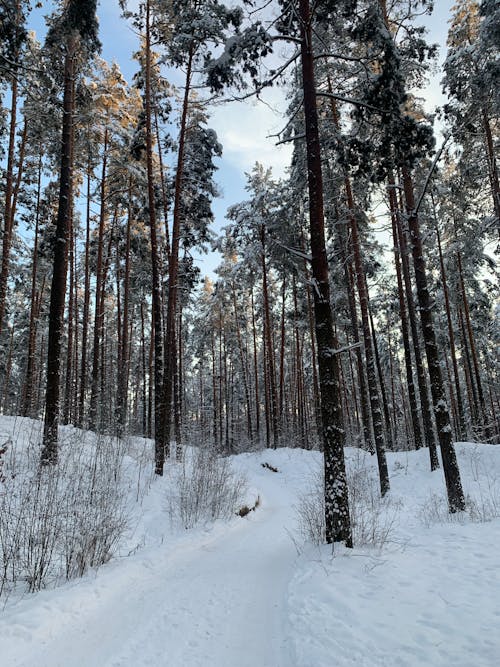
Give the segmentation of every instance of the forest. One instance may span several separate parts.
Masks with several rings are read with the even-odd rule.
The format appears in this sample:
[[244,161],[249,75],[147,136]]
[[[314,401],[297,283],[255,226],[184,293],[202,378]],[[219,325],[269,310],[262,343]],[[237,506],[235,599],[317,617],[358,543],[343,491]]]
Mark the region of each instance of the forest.
[[[428,41],[422,17],[433,17],[431,0],[119,0],[122,22],[115,27],[115,40],[127,29],[137,37],[137,52],[128,54],[135,74],[128,82],[117,63],[102,59],[98,0],[0,0],[0,167],[1,266],[0,271],[0,409],[2,416],[41,426],[29,440],[26,468],[14,457],[14,436],[0,440],[0,485],[3,516],[16,465],[39,489],[68,472],[66,433],[93,433],[97,442],[146,441],[144,470],[152,484],[195,447],[198,466],[209,466],[238,454],[294,447],[320,453],[322,473],[318,542],[357,546],[344,449],[359,448],[375,466],[378,497],[391,496],[392,456],[415,451],[446,495],[446,513],[466,513],[468,504],[455,444],[500,442],[499,293],[497,258],[500,238],[500,194],[498,160],[500,105],[499,71],[500,9],[497,0],[457,0],[450,13],[444,52]],[[287,110],[271,143],[290,146],[291,161],[283,177],[258,161],[246,176],[246,198],[230,205],[224,220],[216,219],[213,206],[222,191],[216,175],[224,148],[210,122],[214,108],[221,114],[235,99],[257,103],[270,88],[283,90]],[[95,455],[104,486],[112,485],[120,445],[111,445],[107,454],[97,447]],[[437,74],[447,102],[430,114],[423,98],[429,77]],[[15,556],[3,549],[0,592],[17,585],[8,573]],[[108,560],[109,544],[80,566],[79,571]],[[203,268],[207,251],[219,258],[214,272]],[[43,566],[27,588],[44,588]],[[43,10],[46,26],[36,32],[32,17]],[[13,528],[0,527],[3,546]],[[71,440],[78,450],[87,436]]]

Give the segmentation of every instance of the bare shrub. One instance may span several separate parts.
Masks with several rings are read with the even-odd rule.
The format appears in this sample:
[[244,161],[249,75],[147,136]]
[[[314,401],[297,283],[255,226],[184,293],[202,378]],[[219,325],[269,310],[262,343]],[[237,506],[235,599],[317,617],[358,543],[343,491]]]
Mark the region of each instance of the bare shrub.
[[447,500],[445,494],[430,493],[418,510],[418,516],[421,522],[427,527],[437,524],[450,523],[464,523],[468,522],[481,523],[490,521],[500,516],[500,479],[493,466],[489,464],[487,451],[482,450],[480,445],[473,448],[468,447],[460,451],[461,466],[464,471],[468,469],[470,473],[470,479],[465,499],[465,511],[461,512],[450,513]]
[[123,452],[120,442],[111,438],[96,438],[73,429],[63,437],[57,466],[39,468],[39,447],[26,446],[22,453],[14,454],[4,462],[4,481],[0,489],[0,594],[10,593],[13,589],[36,591],[63,577],[70,578],[83,575],[89,567],[97,567],[108,561],[127,527],[126,514],[126,490],[123,477]]
[[311,542],[317,545],[325,543],[325,534],[326,536],[325,521],[324,478],[322,473],[318,472],[312,475],[307,490],[299,495],[298,503],[295,507],[298,531],[301,538],[305,541]]
[[[354,459],[348,460],[346,473],[349,492],[350,518],[354,545],[359,546],[365,546],[381,548],[389,539],[395,523],[400,506],[388,495],[383,498],[380,495],[379,485],[374,471],[367,466],[363,454],[359,453]],[[325,544],[325,523],[324,480],[322,470],[313,476],[309,489],[299,497],[299,501],[296,510],[299,534],[304,540],[319,544]]]
[[218,457],[212,449],[204,448],[195,448],[185,458],[175,477],[167,498],[167,507],[172,522],[177,523],[188,529],[198,524],[232,517],[241,505],[246,488],[246,481],[243,476],[235,472],[228,458]]

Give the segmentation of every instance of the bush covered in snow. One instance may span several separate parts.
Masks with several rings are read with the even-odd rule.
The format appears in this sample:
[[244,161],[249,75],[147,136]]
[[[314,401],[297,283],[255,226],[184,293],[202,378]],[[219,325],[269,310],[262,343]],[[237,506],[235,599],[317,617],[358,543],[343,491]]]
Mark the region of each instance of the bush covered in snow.
[[25,439],[18,434],[9,444],[3,458],[3,479],[0,485],[0,594],[7,594],[16,588],[34,592],[62,578],[70,579],[82,575],[91,567],[98,567],[110,559],[127,526],[126,489],[123,442],[114,438],[96,436],[73,429],[66,429],[61,441],[59,460],[57,466],[39,467],[41,423],[31,422],[32,429]]
[[167,497],[167,506],[172,522],[181,524],[186,529],[191,528],[198,524],[219,519],[226,519],[234,516],[242,504],[246,487],[246,481],[243,476],[235,472],[228,458],[219,457],[211,448],[198,447],[188,450],[180,470],[176,470],[172,472],[173,479]]

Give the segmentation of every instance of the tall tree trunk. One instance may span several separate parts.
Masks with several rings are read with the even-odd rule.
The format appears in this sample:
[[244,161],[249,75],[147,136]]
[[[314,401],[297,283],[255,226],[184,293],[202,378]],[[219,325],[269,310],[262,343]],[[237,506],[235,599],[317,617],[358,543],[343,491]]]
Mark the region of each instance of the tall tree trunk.
[[212,431],[214,448],[217,449],[218,441],[218,414],[217,391],[217,370],[216,363],[215,340],[215,333],[212,329],[211,338],[211,349],[212,371],[212,401],[213,405],[212,414]]
[[41,464],[56,464],[58,456],[58,436],[60,389],[61,347],[64,325],[64,311],[66,291],[68,236],[72,197],[72,163],[74,132],[74,102],[77,43],[75,37],[70,37],[66,49],[64,76],[63,118],[58,209],[56,229],[49,315],[49,321],[44,431],[41,455]]
[[486,407],[482,385],[480,369],[473,331],[471,321],[468,300],[465,288],[461,258],[461,253],[457,251],[457,262],[460,284],[462,298],[463,310],[465,317],[466,328],[470,345],[470,349],[473,365],[475,380],[483,424],[487,425],[487,420]]
[[251,301],[252,323],[253,358],[254,360],[255,408],[257,441],[260,439],[260,403],[259,380],[257,346],[257,340],[255,316],[255,308],[253,292],[253,284],[251,287]]
[[37,317],[38,317],[37,308],[36,286],[38,275],[38,256],[39,234],[40,210],[42,168],[42,159],[40,155],[38,165],[37,188],[35,218],[35,226],[33,246],[31,285],[31,296],[30,311],[28,343],[27,364],[23,395],[23,402],[21,414],[26,417],[32,416],[33,402],[33,396],[35,377],[34,378],[36,347]]
[[[5,313],[5,309],[12,237],[13,222],[14,216],[13,203],[14,167],[15,151],[16,129],[17,124],[18,84],[17,74],[15,71],[12,77],[11,96],[10,122],[9,129],[9,141],[7,155],[7,163],[5,189],[4,210],[4,222],[2,244],[2,261],[0,273],[0,335],[3,329],[3,322]],[[20,2],[17,0],[15,8],[16,25],[19,25],[20,13]],[[16,52],[15,59],[16,61],[18,56]]]
[[127,357],[129,357],[128,351],[129,343],[129,323],[130,259],[131,231],[131,181],[129,181],[129,203],[127,213],[126,244],[125,249],[125,271],[123,289],[124,298],[122,324],[122,331],[118,359],[119,366],[118,371],[117,417],[118,433],[122,435],[125,427],[127,416],[128,376],[129,363]]
[[87,345],[89,325],[90,303],[90,234],[91,178],[92,168],[89,154],[87,170],[86,214],[86,232],[85,243],[84,266],[84,297],[82,327],[81,357],[80,370],[80,380],[78,402],[78,415],[77,424],[82,429],[84,422],[84,417],[87,374]]
[[[405,229],[404,231],[401,218],[398,211],[397,218],[398,235],[401,260],[409,319],[411,330],[417,375],[424,430],[424,436],[426,444],[429,448],[430,466],[432,471],[440,467],[434,437],[433,423],[430,404],[427,387],[427,378],[421,352],[419,338],[415,305],[412,290],[409,261],[409,251],[407,245]],[[426,344],[424,335],[424,346]]]
[[373,343],[373,348],[376,366],[379,382],[385,421],[387,442],[389,449],[393,449],[393,438],[391,422],[384,377],[379,353],[377,337],[372,315],[370,308],[369,310],[369,315],[371,332]]
[[[64,401],[62,420],[63,418],[63,424],[69,424],[73,385],[73,351],[75,332],[74,321],[75,323],[75,306],[74,302],[75,296],[75,279],[74,262],[75,246],[73,217],[71,214],[69,225],[69,273],[70,271],[69,284],[68,317],[66,359],[66,369]],[[72,204],[71,210],[74,208]]]
[[[13,168],[13,164],[8,163],[11,159],[11,141],[13,141],[12,150],[15,144],[15,131],[12,138],[12,126],[10,131],[8,157],[6,190],[5,194],[3,246],[2,249],[2,264],[0,272],[0,333],[1,335],[5,311],[8,278],[10,270],[10,254],[11,250],[17,201],[22,179],[25,151],[27,136],[27,121],[25,120],[19,151],[17,175],[15,185],[12,184],[13,174],[8,174]],[[12,95],[17,98],[17,83],[13,86]],[[13,100],[12,104],[11,113],[15,111],[16,106]]]
[[280,336],[280,353],[279,376],[279,414],[280,430],[282,429],[283,417],[284,389],[285,363],[286,324],[286,314],[285,310],[286,302],[286,281],[283,279],[282,286],[282,304],[281,313]]
[[351,244],[353,252],[356,279],[361,315],[367,378],[373,428],[379,473],[381,494],[385,495],[390,489],[389,476],[385,452],[385,443],[382,413],[380,403],[372,341],[369,320],[368,290],[361,253],[361,248],[350,179],[345,175],[344,184],[348,206],[351,235]]
[[145,103],[146,149],[148,192],[148,204],[152,269],[152,318],[154,334],[154,403],[155,407],[154,424],[155,448],[155,475],[163,475],[164,462],[168,447],[168,443],[165,428],[165,406],[162,397],[162,391],[164,376],[162,310],[162,296],[159,265],[159,251],[157,237],[155,197],[153,163],[152,105],[151,72],[151,39],[150,0],[146,0],[145,68],[145,89],[144,93]]
[[366,385],[365,372],[359,335],[358,318],[356,307],[356,300],[354,288],[354,280],[351,262],[350,263],[345,256],[344,261],[344,267],[348,296],[349,310],[353,343],[356,360],[360,398],[363,435],[364,444],[368,451],[374,453],[374,449],[370,421],[371,417],[368,396],[368,390]]
[[148,400],[147,381],[148,373],[147,375],[148,368],[146,360],[146,346],[145,331],[144,304],[141,300],[140,308],[141,326],[141,352],[142,374],[142,432],[146,437],[150,437],[150,433],[148,429]]
[[301,24],[301,57],[303,89],[309,198],[309,213],[312,272],[314,283],[315,322],[322,417],[322,436],[324,455],[325,495],[325,522],[327,543],[343,542],[350,547],[352,543],[344,453],[345,434],[343,424],[339,383],[339,369],[338,358],[334,351],[338,347],[334,335],[330,296],[329,275],[325,241],[321,153],[319,137],[310,9],[309,0],[299,0],[299,13]]
[[485,133],[485,139],[491,188],[497,227],[499,236],[500,236],[500,190],[497,163],[490,123],[486,110],[483,107],[482,111],[483,125]]
[[441,278],[445,302],[446,318],[447,316],[448,337],[453,369],[456,401],[458,416],[458,423],[459,437],[463,440],[466,436],[466,424],[459,373],[456,351],[455,338],[452,321],[448,286],[442,250],[440,233],[436,222],[436,229],[440,266]]
[[307,265],[305,265],[306,294],[307,300],[308,316],[309,332],[311,348],[311,353],[312,357],[311,362],[313,378],[314,415],[317,434],[320,434],[322,429],[321,423],[322,421],[321,412],[319,383],[317,365],[316,343],[315,336],[315,332],[314,313],[311,296],[310,281]]
[[265,338],[264,342],[266,349],[270,404],[269,405],[269,414],[272,434],[273,448],[277,448],[279,437],[278,404],[276,385],[276,377],[274,357],[274,349],[272,337],[272,325],[269,298],[268,280],[266,256],[265,228],[263,224],[260,231],[262,248],[261,264],[262,268],[263,294],[263,304],[265,324],[264,330],[265,334]]
[[106,127],[104,136],[102,166],[100,190],[100,207],[97,246],[96,280],[93,340],[92,374],[91,377],[91,391],[89,415],[89,428],[92,430],[96,428],[98,424],[98,418],[97,411],[99,388],[99,376],[101,343],[100,334],[103,327],[103,322],[104,312],[101,308],[102,304],[101,295],[103,284],[103,252],[104,236],[106,217],[106,186],[107,170],[108,148],[108,130]]
[[460,473],[452,438],[452,431],[436,341],[432,312],[432,305],[427,283],[426,267],[418,217],[416,210],[413,189],[413,185],[408,167],[404,166],[402,170],[404,191],[405,195],[414,266],[418,300],[433,401],[445,477],[450,512],[464,511],[465,507],[465,500],[460,477]]
[[176,173],[174,187],[173,224],[172,228],[171,249],[169,260],[169,272],[166,326],[166,336],[165,371],[163,379],[162,400],[165,412],[164,421],[164,436],[167,452],[172,420],[172,407],[174,372],[176,363],[174,342],[176,317],[179,271],[179,251],[182,225],[181,216],[183,177],[190,92],[194,51],[193,43],[189,49],[185,80],[185,87],[181,114]]
[[462,343],[462,356],[468,396],[469,405],[471,416],[471,421],[476,426],[480,419],[480,413],[476,387],[473,376],[472,365],[470,353],[465,326],[462,308],[459,307],[458,314]]
[[407,312],[402,278],[401,273],[401,251],[398,238],[398,220],[399,212],[398,210],[394,179],[390,176],[388,188],[391,216],[394,251],[394,256],[398,290],[399,309],[404,351],[406,375],[406,380],[414,440],[416,449],[422,448],[422,434],[414,382],[413,373]]
[[253,435],[252,422],[251,407],[249,385],[247,375],[247,371],[243,347],[237,306],[236,291],[233,283],[231,286],[232,291],[235,325],[238,347],[240,358],[242,376],[244,388],[247,419],[247,434],[250,442],[253,442]]
[[[351,231],[351,244],[354,256],[355,273],[361,311],[368,389],[366,386],[361,347],[357,345],[356,350],[361,401],[364,441],[368,450],[373,451],[372,434],[369,421],[371,417],[379,468],[382,496],[389,490],[389,482],[387,466],[384,462],[385,455],[383,453],[385,446],[380,415],[379,399],[376,381],[368,322],[368,294],[362,258],[351,183],[347,170],[344,168],[344,188],[347,202],[349,223]],[[355,345],[360,341],[356,308],[356,301],[351,261],[344,255],[344,262],[352,331]],[[340,135],[340,120],[335,100],[332,96],[330,103],[333,122]],[[333,90],[330,77],[328,76],[328,91],[333,95]]]

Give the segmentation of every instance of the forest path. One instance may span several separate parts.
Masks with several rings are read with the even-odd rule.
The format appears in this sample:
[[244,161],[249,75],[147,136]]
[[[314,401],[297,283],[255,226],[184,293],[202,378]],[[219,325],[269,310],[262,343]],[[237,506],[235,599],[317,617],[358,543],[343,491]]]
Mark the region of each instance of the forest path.
[[[288,636],[288,585],[293,575],[296,552],[287,530],[291,525],[297,491],[285,474],[274,473],[257,466],[254,457],[250,482],[261,501],[259,508],[248,517],[214,529],[186,534],[172,546],[168,541],[127,558],[118,560],[101,569],[96,576],[39,595],[36,604],[31,603],[29,615],[15,607],[7,628],[9,636],[0,663],[10,667],[174,667],[291,667],[294,663],[292,638]],[[158,494],[156,505],[164,500],[164,485],[154,484],[152,494]]]

